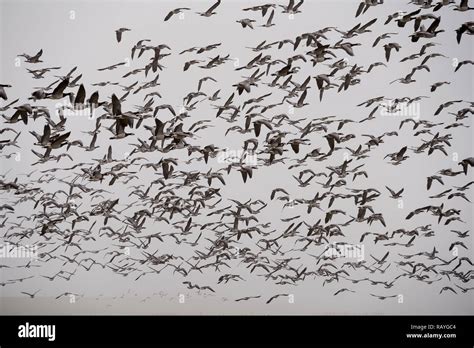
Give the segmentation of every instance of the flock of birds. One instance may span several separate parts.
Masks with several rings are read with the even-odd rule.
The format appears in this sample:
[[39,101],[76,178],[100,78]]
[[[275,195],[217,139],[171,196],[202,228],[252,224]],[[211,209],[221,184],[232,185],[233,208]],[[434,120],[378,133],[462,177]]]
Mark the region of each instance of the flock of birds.
[[[406,75],[390,83],[412,84],[430,72],[430,60],[448,58],[436,41],[439,37],[462,44],[474,33],[473,21],[459,21],[456,32],[444,32],[442,11],[473,12],[467,0],[411,0],[408,11],[362,21],[347,29],[328,27],[272,42],[263,41],[249,48],[255,58],[236,67],[230,54],[221,52],[221,43],[176,51],[166,44],[143,39],[131,46],[131,59],[142,66],[131,71],[123,61],[97,70],[102,71],[122,70],[116,80],[86,85],[77,66],[65,74],[52,75],[61,67],[43,67],[43,49],[33,55],[21,54],[28,74],[39,82],[51,81],[34,90],[27,102],[11,101],[8,84],[0,81],[2,127],[0,145],[4,172],[0,175],[2,240],[13,245],[33,244],[38,247],[38,260],[17,266],[33,274],[22,277],[7,277],[13,266],[0,264],[4,275],[1,287],[24,283],[23,295],[33,298],[42,290],[27,287],[40,281],[68,281],[83,271],[110,271],[135,281],[170,271],[181,287],[205,294],[217,292],[229,282],[245,282],[253,275],[286,289],[268,297],[258,293],[232,299],[237,302],[261,299],[268,303],[290,295],[291,287],[310,279],[320,279],[324,286],[333,286],[334,296],[361,292],[358,283],[370,285],[370,291],[361,291],[381,300],[397,297],[397,284],[401,279],[439,286],[439,293],[465,293],[472,290],[472,238],[462,215],[471,211],[473,157],[464,157],[428,177],[421,178],[428,203],[407,213],[405,221],[390,220],[377,208],[382,200],[400,200],[407,192],[401,187],[372,187],[370,178],[381,173],[371,173],[365,166],[367,160],[374,160],[373,151],[384,146],[384,140],[397,138],[402,131],[414,141],[385,151],[386,156],[375,160],[401,167],[409,158],[429,162],[434,154],[449,155],[455,128],[469,128],[474,102],[463,100],[444,101],[424,119],[402,118],[393,130],[375,135],[346,133],[352,123],[369,126],[382,112],[395,113],[402,108],[432,97],[452,81],[436,81],[426,95],[391,98],[376,96],[357,105],[364,117],[302,116],[332,93],[338,93],[343,101],[345,92],[370,79],[374,69],[386,68],[399,62],[415,62]],[[166,61],[185,54],[189,58],[183,66],[183,80],[190,69],[206,72],[198,82],[197,89],[185,94],[180,110],[175,103],[162,103],[160,74],[166,71]],[[265,4],[241,9],[244,18],[237,20],[243,30],[264,30],[277,25],[281,13],[297,17],[305,8],[304,0],[283,5]],[[245,191],[247,183],[258,176],[261,167],[272,167],[286,187],[268,187],[268,199],[232,200],[232,192]],[[327,255],[329,245],[346,245],[356,225],[371,230],[356,237],[369,250],[376,245],[378,253],[369,253],[362,261]],[[225,164],[216,160],[225,149],[201,134],[213,128],[234,139],[242,139],[240,155]],[[32,152],[37,158],[28,174],[12,176],[8,167],[18,150]],[[94,128],[83,130],[80,139],[68,127],[71,112],[85,112],[96,115]],[[283,209],[299,208],[299,215],[280,219],[285,228],[273,228],[274,222],[260,218],[274,203]],[[365,66],[348,63],[358,50],[384,50],[385,61],[370,62]],[[373,8],[383,8],[383,1],[365,0],[354,10],[356,19],[369,16]],[[218,66],[243,72],[244,77],[236,83],[222,80],[214,72]],[[452,69],[452,77],[461,72],[472,75],[472,57],[462,57]],[[372,47],[358,48],[357,38],[374,35],[374,25],[390,29],[374,37]],[[452,244],[425,248],[431,237],[441,234],[452,236]],[[168,24],[193,9],[177,8],[162,14]],[[408,53],[394,38],[404,35],[420,49]],[[117,45],[126,45],[129,27],[115,30]],[[219,16],[221,0],[199,14],[203,17]],[[205,119],[192,120],[202,107],[214,108],[216,114]],[[118,142],[131,148],[126,157],[116,156],[114,147]],[[41,104],[48,100],[70,102],[53,111]],[[290,185],[306,188],[306,197],[294,197],[289,192]],[[42,274],[35,270],[44,264],[58,266],[55,274]],[[143,105],[130,106],[129,97],[143,96]],[[233,175],[241,176],[239,185],[225,185]],[[450,177],[464,180],[462,186],[452,186]],[[153,174],[153,182],[142,180],[142,173]],[[107,248],[93,247],[100,240],[107,240]],[[23,132],[23,127],[34,124],[36,131]],[[317,138],[325,141],[323,147],[313,147]],[[302,77],[303,66],[314,73]],[[180,250],[192,251],[192,257],[184,257]],[[251,154],[257,155],[257,163],[247,161]],[[453,203],[462,204],[465,210],[452,208]],[[106,93],[111,87],[124,93]],[[157,161],[150,160],[149,154],[162,157]],[[270,214],[278,221],[278,208]],[[425,223],[407,227],[417,220]],[[20,139],[31,146],[19,146]],[[131,199],[124,203],[123,193]],[[208,169],[195,170],[198,165]]]

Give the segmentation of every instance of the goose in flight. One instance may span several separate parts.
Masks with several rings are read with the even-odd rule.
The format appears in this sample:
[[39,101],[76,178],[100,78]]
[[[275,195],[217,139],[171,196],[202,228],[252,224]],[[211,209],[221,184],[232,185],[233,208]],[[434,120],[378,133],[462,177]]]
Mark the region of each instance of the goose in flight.
[[385,300],[389,298],[393,298],[399,296],[397,295],[384,296],[373,294],[369,294],[372,296],[377,298],[381,300]]
[[474,35],[474,21],[470,21],[470,22],[463,23],[458,29],[456,29],[457,36],[456,37],[458,44],[462,43],[461,42],[462,36],[463,34]]
[[13,86],[5,84],[0,84],[0,98],[6,100],[8,99],[5,89],[6,88],[10,88]]
[[116,39],[118,43],[120,43],[122,39],[122,34],[127,31],[130,31],[130,29],[126,28],[120,28],[115,31],[116,35]]
[[441,17],[437,17],[433,22],[428,29],[425,30],[423,26],[421,26],[420,30],[409,36],[410,37],[412,42],[417,42],[421,38],[432,38],[436,37],[439,33],[446,31],[444,30],[436,30],[440,23]]
[[372,46],[373,47],[377,46],[377,45],[381,40],[389,38],[393,35],[397,35],[399,33],[395,33],[391,32],[389,33],[385,33],[377,37]]
[[407,150],[407,146],[403,146],[398,152],[387,154],[384,158],[390,157],[390,158],[393,163],[394,164],[398,164],[408,158],[408,156],[405,156],[405,154]]
[[401,46],[397,43],[391,43],[384,45],[385,53],[385,57],[387,62],[389,62],[392,49],[394,49],[398,52],[401,48]]
[[409,22],[413,20],[415,20],[415,16],[416,16],[421,12],[421,8],[417,10],[407,14],[405,13],[400,19],[400,12],[397,12],[393,15],[389,16],[385,24],[387,24],[394,18],[399,18],[396,20],[398,27],[404,28],[403,27]]
[[363,0],[359,5],[356,12],[356,19],[359,15],[364,14],[365,14],[370,7],[375,6],[382,4],[383,4],[383,0],[382,2],[377,0]]
[[467,175],[469,166],[470,167],[473,167],[474,165],[474,157],[471,157],[467,158],[458,163],[458,164],[462,166],[463,170],[466,176]]
[[453,4],[454,8],[454,11],[465,12],[465,11],[474,10],[474,7],[469,7],[468,0],[460,0],[460,4],[458,5]]
[[42,56],[43,52],[42,48],[36,55],[32,56],[29,55],[24,53],[20,55],[19,56],[19,57],[23,57],[25,58],[25,62],[34,64],[35,63],[40,63],[44,62],[39,58]]
[[214,4],[206,11],[201,13],[200,12],[196,13],[204,17],[211,17],[213,15],[217,14],[217,12],[212,12],[221,4],[221,0],[219,0]]
[[448,286],[446,286],[442,288],[439,293],[440,294],[446,291],[450,291],[454,293],[455,294],[457,294],[457,292],[452,288]]
[[109,70],[109,71],[114,70],[120,66],[127,64],[125,62],[121,62],[116,64],[115,64],[102,68],[97,69],[98,71],[102,71]]
[[438,88],[444,85],[447,85],[452,84],[450,82],[446,81],[440,81],[442,82],[437,82],[433,84],[430,86],[430,90],[431,92],[435,92]]
[[273,296],[265,302],[267,303],[265,304],[268,304],[272,302],[274,300],[280,297],[285,296],[289,296],[289,294],[278,294]]
[[474,61],[470,60],[463,60],[465,61],[458,62],[458,63],[455,68],[455,71],[453,72],[457,72],[463,65],[471,64],[469,65],[474,65]]
[[169,12],[164,19],[164,21],[168,21],[172,16],[178,14],[183,13],[183,11],[190,10],[192,9],[188,8],[182,7],[184,8],[177,8]]
[[242,28],[244,28],[248,27],[252,29],[254,29],[253,25],[256,21],[252,19],[244,18],[246,19],[237,20],[236,22],[241,24]]
[[386,260],[389,254],[389,251],[386,252],[386,253],[380,260],[371,255],[370,255],[376,262],[376,264],[382,265]]
[[333,296],[336,296],[341,293],[346,292],[350,292],[355,293],[355,291],[345,288],[343,288],[339,290],[334,293]]
[[282,13],[287,13],[292,14],[301,13],[301,11],[299,11],[300,6],[304,3],[304,0],[300,0],[298,4],[295,5],[295,1],[293,0],[289,0],[289,2],[287,6],[282,5],[278,5],[283,9]]
[[24,292],[20,292],[23,294],[29,296],[32,300],[35,296],[40,290],[35,291],[37,292],[32,293]]
[[244,8],[243,11],[261,11],[262,13],[262,17],[266,17],[265,16],[267,12],[270,8],[274,8],[277,6],[274,4],[264,4],[266,5],[261,5],[248,8]]
[[276,25],[272,23],[274,16],[274,14],[275,10],[272,10],[266,23],[260,26],[260,27],[264,27],[268,28]]
[[193,65],[194,65],[204,62],[201,60],[191,60],[186,62],[185,62],[183,70],[184,71],[190,70],[188,69]]
[[391,189],[387,186],[385,186],[388,191],[390,192],[391,196],[391,198],[396,199],[402,198],[401,197],[401,196],[404,190],[404,188],[403,188],[397,192]]
[[251,299],[257,299],[262,297],[259,295],[257,296],[248,296],[240,298],[235,300],[237,302],[243,301],[247,301]]
[[309,105],[309,103],[304,103],[305,100],[307,95],[307,89],[305,89],[296,103],[288,100],[287,101],[286,99],[287,103],[291,104],[294,108],[299,108],[303,107],[307,105]]
[[64,90],[68,87],[69,83],[69,78],[66,78],[58,84],[52,93],[46,94],[45,98],[53,99],[58,100],[63,98],[67,96],[69,97],[71,102],[72,102],[73,98],[73,92],[65,93],[64,94]]

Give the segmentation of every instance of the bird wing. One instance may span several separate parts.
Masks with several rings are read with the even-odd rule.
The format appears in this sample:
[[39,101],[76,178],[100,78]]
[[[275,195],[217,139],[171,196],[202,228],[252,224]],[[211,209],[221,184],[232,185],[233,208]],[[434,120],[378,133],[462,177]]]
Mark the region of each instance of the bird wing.
[[222,0],[218,0],[217,2],[206,11],[206,13],[212,13],[214,9],[215,9],[220,5],[221,1]]
[[172,11],[170,11],[166,16],[164,20],[164,21],[168,21],[174,14],[175,13],[174,10]]
[[122,113],[121,110],[121,103],[117,96],[114,93],[112,96],[112,114],[115,115],[119,115]]
[[83,84],[80,85],[80,86],[74,102],[74,104],[83,104],[85,100],[86,94],[86,92]]
[[59,83],[53,91],[52,94],[54,95],[58,94],[62,94],[65,89],[69,84],[69,78],[65,78],[61,83]]

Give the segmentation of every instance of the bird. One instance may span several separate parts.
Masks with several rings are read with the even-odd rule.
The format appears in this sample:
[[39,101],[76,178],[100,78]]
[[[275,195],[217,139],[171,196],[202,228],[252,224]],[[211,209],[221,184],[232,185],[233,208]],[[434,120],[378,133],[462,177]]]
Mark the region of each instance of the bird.
[[296,13],[300,13],[299,8],[304,2],[304,0],[300,0],[296,5],[294,0],[289,0],[289,2],[287,6],[282,5],[278,5],[284,10],[281,12],[286,13],[292,14]]
[[21,292],[21,293],[26,295],[30,297],[32,300],[35,296],[40,290],[35,291],[37,292],[31,293],[25,292]]
[[384,296],[373,294],[369,294],[372,296],[377,298],[381,300],[385,300],[391,298],[397,297],[399,295],[394,295]]
[[33,56],[23,53],[24,54],[19,55],[19,57],[24,57],[26,62],[32,64],[41,63],[44,61],[40,60],[40,59],[43,53],[43,51],[41,48],[40,51]]
[[463,23],[456,31],[457,35],[456,34],[457,43],[460,44],[462,39],[463,34],[473,35],[474,33],[474,21],[470,21],[470,22]]
[[266,304],[268,304],[272,302],[274,300],[280,297],[285,296],[289,296],[289,294],[285,294],[281,293],[283,294],[277,294],[269,298],[266,302]]
[[296,108],[300,108],[306,105],[310,105],[308,103],[304,103],[305,100],[307,95],[307,89],[305,89],[301,95],[296,103],[292,102],[288,100],[287,99],[287,103],[291,104],[292,106]]
[[470,60],[465,60],[461,61],[457,63],[455,68],[455,72],[457,72],[462,66],[470,64],[470,65],[474,65],[474,61]]
[[45,95],[45,98],[56,99],[62,99],[67,96],[69,97],[70,101],[72,101],[73,96],[73,92],[64,93],[65,89],[69,86],[69,80],[70,79],[66,78],[58,84],[52,92]]
[[193,65],[198,64],[204,62],[200,60],[192,60],[187,62],[186,62],[184,66],[183,71],[185,71],[189,70],[189,68]]
[[393,35],[397,35],[397,33],[385,33],[377,37],[372,46],[373,47],[377,46],[377,45],[381,40],[389,38]]
[[377,264],[383,264],[386,260],[390,252],[388,250],[385,254],[380,260],[371,255],[371,257],[375,260]]
[[444,81],[443,82],[439,82],[435,83],[432,85],[431,86],[430,92],[431,90],[431,92],[435,92],[437,89],[438,88],[443,85],[450,84],[450,82]]
[[121,27],[123,28],[120,28],[115,31],[116,35],[116,39],[119,44],[121,42],[123,33],[127,31],[129,31],[132,29],[125,28]]
[[237,20],[236,22],[241,24],[242,28],[244,28],[248,27],[252,29],[254,29],[253,25],[256,21],[251,19],[245,18],[246,19]]
[[408,156],[405,156],[405,154],[407,150],[407,146],[403,146],[398,152],[389,154],[384,157],[385,158],[390,157],[393,164],[398,164],[408,158]]
[[0,98],[5,99],[3,100],[7,100],[8,98],[6,93],[5,88],[9,88],[13,86],[6,84],[0,84]]
[[401,198],[401,196],[404,190],[404,188],[400,189],[402,190],[396,191],[395,191],[391,189],[387,186],[385,186],[388,191],[390,192],[391,196],[391,198],[397,199]]
[[467,175],[469,166],[470,167],[473,167],[474,165],[474,157],[471,157],[467,158],[458,163],[458,165],[461,165],[463,169],[464,174]]
[[355,291],[345,288],[343,288],[335,292],[333,296],[336,296],[341,293],[346,292],[350,292],[354,293]]
[[469,7],[468,0],[460,0],[460,4],[459,5],[455,5],[454,11],[465,12],[465,11],[474,10],[474,7]]
[[397,53],[401,48],[401,46],[397,43],[389,43],[384,45],[385,53],[385,57],[387,62],[389,62],[390,58],[391,52],[394,48]]
[[446,291],[450,291],[454,293],[455,294],[457,294],[457,292],[452,288],[448,286],[445,286],[447,287],[443,287],[440,291],[439,294],[440,294]]
[[444,185],[444,182],[443,182],[441,177],[436,175],[434,175],[427,178],[427,189],[428,191],[431,187],[433,182],[436,181],[443,185]]
[[214,15],[218,13],[213,11],[221,4],[221,0],[219,0],[211,6],[208,10],[202,13],[200,13],[198,12],[199,15],[205,17],[212,17],[210,16]]
[[[261,27],[269,28],[273,26],[275,26],[275,24],[273,22],[274,15],[275,11],[273,10],[272,10],[268,18],[266,23],[260,26]],[[264,17],[264,14],[263,15]]]
[[185,11],[190,10],[192,9],[185,7],[181,7],[183,8],[177,8],[172,10],[168,13],[164,19],[164,21],[167,21],[174,15],[183,13]]
[[103,68],[99,68],[98,71],[113,70],[120,66],[127,64],[124,62],[119,62],[121,63],[114,64]]
[[251,299],[257,299],[261,297],[260,295],[256,296],[248,296],[236,299],[235,301],[237,302],[250,300]]

